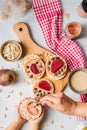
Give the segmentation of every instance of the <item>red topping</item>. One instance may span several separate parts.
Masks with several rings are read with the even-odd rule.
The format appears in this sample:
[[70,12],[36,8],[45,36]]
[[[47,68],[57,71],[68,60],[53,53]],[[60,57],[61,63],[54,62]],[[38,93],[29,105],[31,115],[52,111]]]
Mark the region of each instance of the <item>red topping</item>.
[[36,64],[33,63],[30,68],[33,73],[35,74],[39,74],[39,71],[36,65]]
[[43,89],[47,91],[49,91],[51,88],[47,81],[41,81],[39,84],[39,88]]
[[64,64],[65,63],[61,60],[57,59],[53,61],[51,67],[51,71],[52,73],[56,73]]

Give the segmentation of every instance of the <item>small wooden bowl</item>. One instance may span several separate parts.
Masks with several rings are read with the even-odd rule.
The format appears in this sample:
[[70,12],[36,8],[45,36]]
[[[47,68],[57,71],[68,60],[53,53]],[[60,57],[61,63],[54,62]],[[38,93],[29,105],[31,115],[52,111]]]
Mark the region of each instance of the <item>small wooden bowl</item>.
[[70,22],[69,25],[68,23],[65,29],[66,35],[71,39],[77,38],[80,34],[82,30],[82,29],[81,25],[77,22],[73,21],[74,22]]
[[[17,42],[13,40],[8,40],[10,41],[6,41],[6,42],[2,44],[0,52],[1,52],[1,55],[4,60],[9,61],[11,62],[16,61],[19,59],[20,59],[20,58],[22,54],[22,48],[20,44],[20,43]],[[9,60],[5,55],[4,57],[3,51],[7,44],[15,44],[18,48],[19,49],[19,53],[17,57],[11,60]],[[10,52],[9,51],[9,53],[10,53]]]
[[80,68],[73,70],[70,74],[68,80],[69,86],[73,92],[74,90],[75,93],[82,94],[86,94],[87,93],[87,89],[86,89],[82,91],[81,91],[74,89],[74,88],[71,83],[71,79],[73,74],[79,71],[83,71],[83,72],[87,73],[87,69],[85,68]]

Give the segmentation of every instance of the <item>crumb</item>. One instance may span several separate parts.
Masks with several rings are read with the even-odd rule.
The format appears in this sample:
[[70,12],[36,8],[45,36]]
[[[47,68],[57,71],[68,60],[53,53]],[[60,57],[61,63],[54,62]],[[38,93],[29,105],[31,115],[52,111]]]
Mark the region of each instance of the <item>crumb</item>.
[[18,64],[18,68],[20,68],[20,64]]
[[71,119],[71,116],[69,116],[69,119]]
[[20,94],[21,97],[23,95],[21,91]]
[[50,124],[46,124],[47,128],[49,125]]
[[10,95],[8,95],[4,98],[10,98]]
[[10,94],[14,93],[14,90],[12,90],[9,92]]
[[10,69],[13,71],[14,71],[14,68]]
[[32,84],[28,81],[26,81],[26,84],[28,85]]
[[54,124],[54,120],[53,121],[52,119],[51,124]]
[[62,126],[61,124],[60,128],[64,128],[63,124]]
[[7,116],[5,113],[3,117],[6,118]]
[[25,81],[25,79],[22,79],[23,84]]
[[5,109],[7,112],[8,109],[5,105]]
[[44,52],[42,51],[40,52],[41,56]]
[[0,92],[1,94],[2,90],[0,87]]
[[46,58],[48,55],[48,53],[45,53]]
[[48,55],[49,59],[51,56],[49,53]]
[[70,13],[65,13],[64,16],[65,18],[69,18],[70,17]]
[[59,88],[62,88],[64,86],[60,85]]
[[0,69],[3,69],[4,68],[1,64],[0,67]]
[[0,129],[3,129],[3,126],[0,126]]

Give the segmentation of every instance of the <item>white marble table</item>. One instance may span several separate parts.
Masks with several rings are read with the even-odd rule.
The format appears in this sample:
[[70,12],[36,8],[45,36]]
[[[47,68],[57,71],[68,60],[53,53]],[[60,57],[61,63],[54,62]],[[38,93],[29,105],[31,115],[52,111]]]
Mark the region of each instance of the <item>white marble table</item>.
[[[4,68],[8,68],[12,69],[12,67],[17,74],[17,82],[11,86],[7,87],[8,88],[0,86],[0,89],[2,89],[2,91],[0,94],[0,126],[3,126],[3,130],[5,130],[5,128],[11,121],[14,117],[15,113],[15,109],[14,105],[19,103],[19,101],[25,97],[29,96],[33,97],[32,88],[31,84],[30,86],[29,84],[29,80],[24,74],[21,69],[20,62],[20,61],[12,63],[11,63],[4,61],[0,56],[0,66],[2,66]],[[2,45],[2,43],[10,39],[19,41],[12,28],[14,23],[18,22],[20,21],[25,22],[29,25],[31,33],[31,35],[34,41],[38,44],[48,49],[48,48],[45,43],[41,30],[37,22],[32,9],[31,9],[27,15],[18,19],[15,20],[9,24],[4,23],[0,23],[0,45]],[[77,121],[75,117],[71,116],[64,115],[58,112],[51,109],[47,109],[46,115],[44,120],[43,120],[42,124],[45,124],[45,127],[40,128],[43,130],[75,130],[76,126],[80,124],[85,122],[87,121]],[[72,0],[74,1],[68,0],[61,0],[62,8],[63,6],[64,13],[66,12],[70,13],[70,17],[68,19],[63,16],[63,28],[65,27],[68,22],[75,21],[80,22],[83,28],[83,30],[81,36],[77,39],[76,40],[78,43],[83,49],[86,56],[87,56],[87,18],[85,19],[80,18],[77,13],[77,8],[81,1],[82,0]],[[67,87],[64,91],[66,94],[75,100],[79,101],[79,96],[80,95],[76,94],[70,90],[69,86],[67,86]],[[23,126],[22,130],[28,130],[28,125],[27,123]],[[8,108],[7,112],[5,108],[6,107]],[[54,123],[52,125],[52,121],[53,119]],[[14,92],[11,94],[12,89]],[[7,96],[10,95],[10,96],[8,99]],[[5,115],[6,113],[6,118],[4,117]],[[25,78],[25,83],[24,81]],[[22,92],[22,96],[21,94]]]

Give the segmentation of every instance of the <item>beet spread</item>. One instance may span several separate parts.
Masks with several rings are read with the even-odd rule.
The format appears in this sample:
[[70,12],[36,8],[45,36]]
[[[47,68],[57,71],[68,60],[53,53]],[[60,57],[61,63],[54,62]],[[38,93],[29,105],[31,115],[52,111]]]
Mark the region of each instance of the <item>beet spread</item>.
[[36,65],[37,64],[32,63],[34,64],[31,64],[31,68],[30,66],[31,71],[35,74],[39,74],[39,71]]
[[56,73],[64,64],[65,63],[61,60],[57,59],[53,61],[51,67],[51,71],[52,73]]
[[33,103],[29,104],[28,105],[28,113],[31,115],[37,115],[38,114],[38,110],[37,109],[34,105]]
[[40,86],[38,87],[47,91],[50,91],[51,87],[47,81],[41,81],[38,86]]

